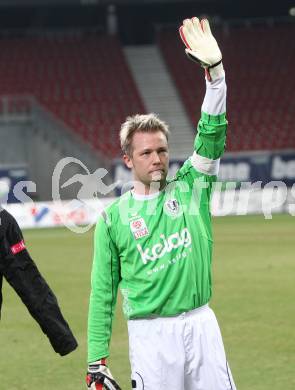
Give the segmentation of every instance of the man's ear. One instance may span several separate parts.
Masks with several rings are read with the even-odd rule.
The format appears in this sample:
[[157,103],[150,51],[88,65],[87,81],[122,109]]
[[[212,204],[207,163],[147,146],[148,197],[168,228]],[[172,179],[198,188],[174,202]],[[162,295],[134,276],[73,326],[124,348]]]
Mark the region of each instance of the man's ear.
[[123,160],[126,166],[130,169],[134,168],[133,167],[133,165],[132,160],[130,156],[126,154],[123,155]]

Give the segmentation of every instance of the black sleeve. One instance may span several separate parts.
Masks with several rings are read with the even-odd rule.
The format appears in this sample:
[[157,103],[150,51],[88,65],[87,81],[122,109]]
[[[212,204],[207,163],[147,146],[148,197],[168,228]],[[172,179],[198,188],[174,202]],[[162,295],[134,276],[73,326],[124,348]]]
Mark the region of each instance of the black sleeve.
[[18,294],[32,316],[38,323],[43,331],[47,336],[54,350],[62,356],[72,352],[77,346],[77,342],[71,331],[60,310],[56,297],[40,273],[36,265],[30,256],[25,246],[22,233],[15,219],[7,212],[4,210],[0,212],[1,224],[0,230],[2,233],[0,237],[2,254],[0,258],[0,279],[2,274]]
[[[0,272],[0,320],[1,318],[1,310],[3,297],[2,296],[2,283],[3,277],[1,271]],[[0,264],[1,262],[1,257],[0,259]]]

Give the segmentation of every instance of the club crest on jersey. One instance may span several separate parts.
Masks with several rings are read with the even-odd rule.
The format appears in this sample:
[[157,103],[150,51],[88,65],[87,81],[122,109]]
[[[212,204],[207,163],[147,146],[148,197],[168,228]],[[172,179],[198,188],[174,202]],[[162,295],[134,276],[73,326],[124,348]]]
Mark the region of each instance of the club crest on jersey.
[[149,232],[145,222],[143,218],[139,218],[130,222],[130,227],[132,234],[133,232],[134,237],[136,240],[149,235]]
[[173,216],[177,216],[179,214],[180,208],[179,203],[177,199],[169,199],[169,200],[165,202],[164,207],[167,213],[168,214]]

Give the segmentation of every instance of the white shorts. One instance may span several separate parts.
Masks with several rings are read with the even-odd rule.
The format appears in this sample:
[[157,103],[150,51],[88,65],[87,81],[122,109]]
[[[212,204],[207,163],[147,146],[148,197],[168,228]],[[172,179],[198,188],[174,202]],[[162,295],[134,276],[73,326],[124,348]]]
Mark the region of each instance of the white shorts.
[[150,319],[128,320],[129,350],[131,369],[132,388],[138,390],[236,390],[226,358],[220,330],[214,312],[206,305],[197,309],[172,317],[161,317]]

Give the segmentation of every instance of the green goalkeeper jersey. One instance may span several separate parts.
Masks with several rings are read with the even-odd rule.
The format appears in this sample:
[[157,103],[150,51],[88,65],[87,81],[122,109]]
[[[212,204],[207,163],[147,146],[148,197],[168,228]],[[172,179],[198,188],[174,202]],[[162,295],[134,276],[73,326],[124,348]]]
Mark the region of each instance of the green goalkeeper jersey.
[[163,191],[147,196],[137,195],[131,191],[127,192],[105,209],[97,223],[95,234],[88,326],[88,362],[109,356],[109,345],[118,287],[123,295],[123,310],[127,319],[148,318],[159,316],[172,316],[202,306],[210,300],[212,291],[211,278],[212,236],[210,206],[210,198],[213,184],[216,179],[220,157],[224,150],[227,124],[225,116],[225,102],[226,88],[224,78],[208,84],[194,146],[194,151],[172,179],[167,181],[167,185]]

